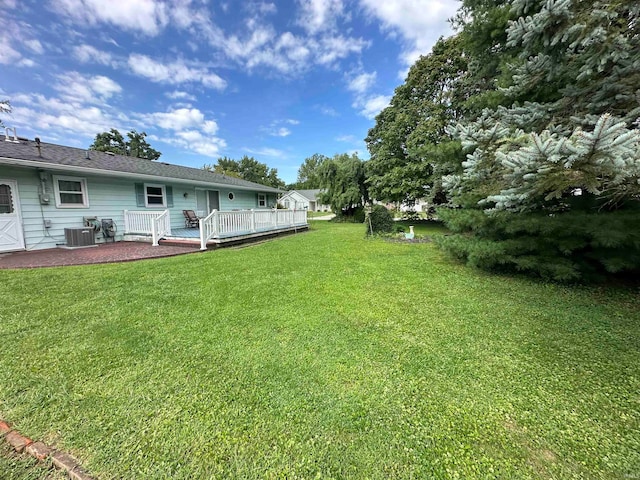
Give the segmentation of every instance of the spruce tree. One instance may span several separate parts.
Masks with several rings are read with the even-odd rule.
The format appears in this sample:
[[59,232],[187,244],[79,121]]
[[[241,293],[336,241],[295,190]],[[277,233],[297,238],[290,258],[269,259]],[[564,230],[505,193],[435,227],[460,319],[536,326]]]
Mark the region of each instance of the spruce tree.
[[[439,212],[448,226],[458,234],[443,239],[441,243],[446,250],[471,264],[487,268],[518,269],[561,280],[579,279],[586,274],[640,269],[640,33],[639,29],[640,7],[632,2],[573,2],[569,0],[516,0],[511,3],[512,19],[506,31],[506,47],[516,54],[510,58],[507,70],[512,80],[501,84],[502,106],[486,109],[472,121],[463,122],[448,131],[461,141],[468,154],[461,174],[446,177],[443,182],[460,209]],[[475,15],[467,28],[483,31],[477,25],[487,19]]]

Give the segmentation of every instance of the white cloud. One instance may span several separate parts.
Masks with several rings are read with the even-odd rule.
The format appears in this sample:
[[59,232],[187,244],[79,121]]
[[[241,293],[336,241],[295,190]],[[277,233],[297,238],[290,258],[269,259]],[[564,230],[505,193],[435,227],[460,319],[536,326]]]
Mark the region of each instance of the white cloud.
[[141,114],[140,117],[147,123],[165,129],[169,129],[178,131],[202,126],[205,122],[205,116],[198,108],[180,108],[179,109],[171,110],[167,112],[158,112],[147,114]]
[[226,147],[225,140],[216,136],[219,127],[216,121],[207,118],[198,108],[180,108],[165,112],[141,113],[135,115],[137,120],[148,128],[159,128],[170,133],[158,136],[159,141],[166,143],[207,156],[214,157],[219,156],[222,149]]
[[371,73],[362,73],[355,76],[349,79],[347,88],[357,94],[361,95],[366,93],[374,84],[376,79],[377,74],[375,71]]
[[40,41],[36,39],[30,39],[32,40],[27,40],[23,42],[26,47],[33,52],[37,54],[42,54],[44,53],[44,49]]
[[282,127],[278,129],[272,134],[273,136],[284,137],[288,136],[292,133],[291,132],[288,128],[284,127]]
[[357,54],[370,45],[367,40],[341,35],[329,30],[320,32],[316,35],[295,35],[289,31],[278,33],[273,26],[265,23],[263,17],[255,16],[245,20],[241,33],[229,35],[209,21],[202,21],[198,26],[212,48],[220,50],[226,57],[250,70],[260,67],[266,67],[287,75],[296,75],[307,71],[316,65],[331,67],[338,61]]
[[69,135],[91,138],[100,132],[122,125],[117,118],[106,109],[60,98],[48,98],[39,94],[17,94],[12,97],[12,123],[34,133],[34,134],[51,138],[64,138],[68,140]]
[[320,111],[323,115],[335,117],[340,116],[340,115],[334,108],[323,105],[316,105],[315,108]]
[[342,0],[298,0],[301,11],[297,23],[311,34],[315,34],[322,31],[331,30],[335,29],[338,18],[343,15],[344,6]]
[[249,3],[244,5],[247,10],[254,13],[264,15],[269,14],[273,14],[277,13],[277,7],[274,3],[270,2],[266,2],[262,1],[263,2],[255,2]]
[[392,96],[378,95],[370,97],[361,99],[354,104],[354,107],[359,108],[362,115],[371,120],[375,118],[378,113],[389,105]]
[[352,105],[354,108],[358,109],[360,114],[369,119],[373,119],[389,102],[391,98],[390,96],[369,94],[370,89],[374,84],[377,76],[375,71],[370,73],[363,72],[358,74],[352,74],[347,79],[347,89],[354,92],[354,101]]
[[336,137],[336,140],[342,142],[351,143],[355,143],[359,141],[354,135],[343,135]]
[[450,34],[451,30],[446,20],[454,15],[461,3],[457,0],[359,0],[364,9],[378,19],[385,30],[400,34],[406,42],[404,51],[401,58],[408,66],[414,63],[421,54],[427,54],[440,36]]
[[82,63],[88,63],[92,62],[104,65],[115,65],[111,54],[107,52],[99,50],[92,46],[87,44],[82,44],[73,48],[73,56]]
[[131,71],[137,75],[147,78],[156,83],[177,84],[196,82],[201,83],[206,87],[219,90],[223,90],[226,86],[226,81],[214,73],[204,68],[196,67],[189,67],[181,59],[171,63],[164,63],[158,62],[145,55],[137,54],[130,54],[128,62]]
[[196,101],[196,96],[192,95],[187,92],[175,90],[175,91],[165,93],[166,96],[171,99],[176,100],[181,100]]
[[265,131],[270,135],[276,137],[286,137],[291,135],[292,131],[288,128],[282,125],[298,125],[300,122],[294,119],[284,119],[282,120],[276,120],[272,122],[268,127],[261,127],[261,130]]
[[273,148],[266,147],[255,149],[245,147],[243,150],[249,153],[256,155],[272,157],[281,157],[285,156],[285,152],[281,150]]
[[22,58],[21,60],[17,62],[18,67],[19,66],[30,67],[34,67],[36,64],[37,63],[32,60],[27,58]]
[[9,65],[15,63],[22,58],[22,55],[16,50],[12,47],[11,42],[8,36],[0,34],[0,64]]
[[370,42],[360,39],[345,37],[341,35],[329,36],[321,38],[319,44],[319,51],[317,55],[317,63],[325,65],[331,65],[337,60],[345,58],[352,54],[359,54],[363,50],[370,45]]
[[79,24],[96,25],[100,23],[106,23],[130,31],[138,31],[151,36],[157,35],[169,22],[168,6],[166,2],[153,0],[112,0],[108,1],[100,0],[50,0],[53,10]]
[[193,151],[201,155],[212,157],[219,157],[222,151],[227,145],[223,139],[206,135],[199,131],[195,130],[184,130],[176,133],[175,137],[163,137],[160,140],[174,145],[184,149]]
[[[56,88],[73,88],[56,98],[48,98],[39,94],[16,94],[12,96],[12,124],[41,137],[58,140],[64,144],[78,143],[77,138],[93,138],[97,133],[116,128],[121,131],[127,131],[133,128],[150,132],[149,139],[176,146],[181,149],[216,158],[226,146],[226,141],[216,135],[219,128],[215,121],[207,118],[200,110],[192,108],[177,109],[166,112],[138,113],[134,112],[127,115],[105,103],[98,105],[86,104],[90,92],[102,91],[107,97],[114,88],[104,77],[83,77],[74,71],[71,76],[65,78],[67,84],[59,83]],[[79,79],[83,79],[88,89],[83,91],[77,84]]]
[[69,72],[65,74],[57,76],[57,81],[52,87],[60,93],[61,98],[74,102],[91,103],[100,103],[116,94],[120,93],[122,89],[119,84],[107,77],[99,75],[93,76],[83,75],[77,72]]

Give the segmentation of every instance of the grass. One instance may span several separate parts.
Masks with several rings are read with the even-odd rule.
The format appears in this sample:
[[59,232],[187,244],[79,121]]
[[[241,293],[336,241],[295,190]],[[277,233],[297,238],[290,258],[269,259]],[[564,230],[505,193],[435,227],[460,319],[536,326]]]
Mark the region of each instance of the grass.
[[318,217],[326,217],[324,216],[332,215],[332,212],[328,211],[322,212],[311,211],[307,211],[307,216],[310,220],[311,219]]
[[[640,476],[640,314],[636,290],[560,286],[478,272],[445,259],[433,244],[404,244],[364,238],[364,225],[314,222],[312,231],[247,248],[231,249],[134,263],[0,272],[0,414],[25,434],[71,452],[93,474],[101,478],[631,478]],[[442,232],[426,223],[415,230],[421,234]]]
[[53,469],[53,465],[48,461],[44,462],[40,462],[26,454],[16,454],[9,445],[4,442],[0,442],[0,471],[3,480],[65,480],[69,477],[64,473]]

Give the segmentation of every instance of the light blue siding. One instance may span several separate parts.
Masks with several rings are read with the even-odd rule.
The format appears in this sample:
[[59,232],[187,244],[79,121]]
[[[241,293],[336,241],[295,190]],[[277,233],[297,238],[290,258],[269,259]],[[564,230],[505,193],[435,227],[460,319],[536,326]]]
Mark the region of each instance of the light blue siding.
[[[113,177],[76,175],[66,172],[61,175],[86,179],[89,206],[80,208],[57,208],[53,185],[53,175],[59,173],[45,171],[46,187],[50,197],[49,205],[41,205],[39,200],[40,178],[37,169],[3,166],[0,170],[0,178],[17,180],[26,250],[52,248],[65,243],[64,228],[83,226],[83,217],[112,218],[117,227],[116,240],[121,240],[124,233],[124,210],[144,211],[163,211],[165,207],[152,208],[138,207],[136,202],[135,183],[146,183],[142,180],[122,179]],[[184,228],[183,209],[196,210],[196,186],[177,183],[167,183],[159,180],[145,182],[172,186],[174,206],[169,208],[172,228]],[[221,209],[226,210],[258,208],[256,192],[220,188]],[[269,206],[275,204],[275,194],[269,194],[267,202]],[[104,243],[104,237],[99,233],[96,237],[96,243]],[[229,201],[228,196],[229,190],[234,193],[234,201]],[[51,228],[44,228],[44,220],[50,220]]]

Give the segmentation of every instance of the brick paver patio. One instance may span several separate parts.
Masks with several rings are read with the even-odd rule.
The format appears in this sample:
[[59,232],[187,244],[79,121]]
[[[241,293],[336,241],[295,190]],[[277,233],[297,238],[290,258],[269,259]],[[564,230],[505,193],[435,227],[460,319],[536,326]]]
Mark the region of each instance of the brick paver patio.
[[199,246],[195,245],[162,245],[155,247],[148,243],[134,242],[119,242],[115,243],[103,244],[96,247],[82,248],[72,250],[57,248],[32,251],[24,251],[0,254],[0,269],[31,268],[76,265],[121,262],[171,256],[189,253],[199,252]]

